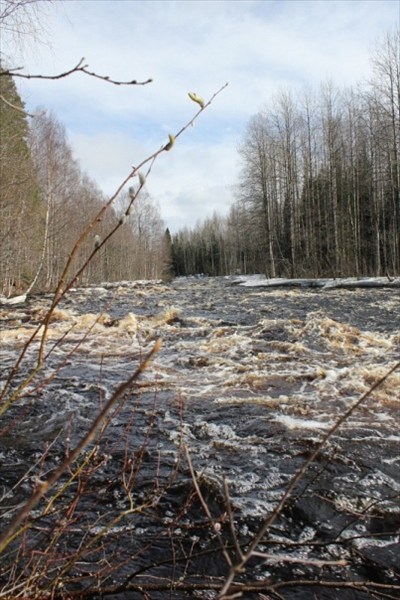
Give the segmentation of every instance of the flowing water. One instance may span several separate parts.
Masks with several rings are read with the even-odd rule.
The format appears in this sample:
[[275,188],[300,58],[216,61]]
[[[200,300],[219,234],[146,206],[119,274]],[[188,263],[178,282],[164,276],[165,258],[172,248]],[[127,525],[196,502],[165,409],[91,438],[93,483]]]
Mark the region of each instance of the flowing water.
[[[90,422],[121,382],[126,381],[159,337],[164,344],[151,365],[114,408],[106,428],[101,429],[97,446],[90,445],[81,461],[86,475],[58,483],[59,494],[44,515],[44,504],[35,509],[25,544],[38,554],[8,552],[1,581],[6,590],[10,580],[26,581],[35,570],[39,587],[44,590],[77,552],[82,552],[59,585],[76,592],[101,581],[102,588],[170,580],[197,584],[203,580],[220,584],[229,569],[218,545],[218,529],[234,555],[224,481],[228,490],[236,538],[244,547],[276,505],[292,479],[336,420],[400,358],[400,305],[398,289],[318,290],[241,287],[229,278],[181,278],[168,285],[156,282],[130,282],[73,290],[54,313],[48,335],[46,368],[27,387],[23,399],[2,416],[0,442],[1,511],[3,523],[86,432]],[[325,579],[340,582],[369,580],[390,586],[399,585],[400,466],[399,443],[400,372],[395,372],[355,411],[323,448],[264,537],[259,549],[266,556],[253,559],[239,579],[243,582]],[[2,308],[2,376],[5,380],[28,336],[42,319],[51,298],[44,296],[32,298],[26,306]],[[384,598],[362,590],[317,588],[301,584],[279,589],[282,598]],[[180,591],[150,591],[148,598],[216,598],[213,590]],[[199,484],[214,521],[213,525],[198,500],[184,450],[186,444]],[[37,355],[38,341],[30,345],[20,378]],[[115,591],[111,598],[144,598],[139,591]],[[48,572],[44,549],[51,547],[54,557]],[[340,561],[337,565],[322,566],[312,561]],[[262,598],[247,591],[244,598]]]

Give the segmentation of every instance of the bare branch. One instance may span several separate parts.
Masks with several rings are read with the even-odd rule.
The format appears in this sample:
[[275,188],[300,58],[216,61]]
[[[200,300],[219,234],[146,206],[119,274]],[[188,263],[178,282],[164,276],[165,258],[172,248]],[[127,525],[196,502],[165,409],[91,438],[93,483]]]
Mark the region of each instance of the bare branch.
[[152,77],[144,81],[137,81],[136,79],[124,81],[113,79],[106,75],[101,75],[95,72],[88,70],[88,65],[83,63],[85,59],[83,56],[77,64],[77,65],[70,69],[61,73],[54,75],[46,75],[38,74],[34,75],[20,72],[23,67],[20,67],[2,70],[0,72],[0,76],[5,75],[27,79],[52,80],[57,80],[65,78],[75,73],[81,72],[88,76],[93,77],[114,85],[146,85],[152,82]]
[[139,365],[131,377],[126,381],[119,385],[106,404],[92,423],[89,430],[72,451],[68,455],[62,463],[36,490],[30,498],[16,515],[9,525],[0,536],[0,553],[4,550],[11,541],[16,531],[23,520],[38,503],[45,494],[59,479],[68,468],[78,457],[84,449],[95,437],[98,429],[112,408],[116,403],[132,386],[144,370],[147,369],[154,356],[161,349],[161,340],[158,339],[149,353]]
[[345,566],[348,564],[346,560],[342,559],[338,560],[329,560],[307,559],[285,555],[279,554],[274,554],[256,551],[253,551],[252,556],[262,558],[270,562],[280,562],[300,564],[316,566],[321,567],[329,565],[330,566]]
[[2,102],[11,108],[23,114],[32,118],[36,115],[30,113],[15,105],[8,101],[4,96],[0,94],[0,102]]
[[400,368],[400,362],[398,362],[393,366],[363,394],[359,397],[357,401],[345,412],[341,416],[331,428],[330,428],[317,445],[315,450],[293,477],[277,505],[270,515],[265,520],[261,527],[248,546],[246,552],[241,559],[232,567],[218,598],[222,600],[230,590],[237,574],[241,572],[252,557],[257,554],[257,549],[265,534],[281,512],[296,486],[303,477],[310,466],[315,460],[328,441],[348,418],[353,414],[366,399],[370,396],[372,392],[383,384],[387,380],[390,375]]
[[232,507],[230,497],[228,483],[226,477],[224,477],[223,482],[223,486],[225,502],[227,510],[228,518],[234,545],[238,558],[241,559],[243,558],[243,553],[238,540],[235,529],[234,522]]
[[[75,243],[70,253],[58,282],[51,307],[44,319],[34,331],[24,346],[5,383],[0,393],[0,402],[4,399],[12,381],[18,371],[30,345],[41,331],[41,340],[38,361],[38,366],[18,388],[17,392],[12,393],[12,398],[8,400],[7,407],[11,404],[24,386],[34,378],[43,361],[47,332],[52,314],[61,300],[71,288],[95,255],[123,224],[119,222],[93,250],[67,283],[67,275],[76,254],[84,241],[114,203],[123,189],[128,183],[145,165],[149,165],[146,175],[147,178],[154,163],[161,153],[166,152],[166,146],[162,146],[152,154],[140,162],[137,166],[133,166],[130,172],[120,184],[112,195],[95,216]],[[226,82],[195,115],[174,136],[175,140],[186,131],[196,120],[199,116],[228,85]],[[134,195],[128,209],[135,200],[143,184],[139,188]]]
[[194,469],[192,464],[188,447],[184,444],[185,453],[194,486],[201,504],[211,524],[219,542],[223,554],[226,561],[228,565],[232,568],[232,561],[227,551],[223,540],[220,531],[220,522],[212,516],[208,506],[204,498],[200,489]]

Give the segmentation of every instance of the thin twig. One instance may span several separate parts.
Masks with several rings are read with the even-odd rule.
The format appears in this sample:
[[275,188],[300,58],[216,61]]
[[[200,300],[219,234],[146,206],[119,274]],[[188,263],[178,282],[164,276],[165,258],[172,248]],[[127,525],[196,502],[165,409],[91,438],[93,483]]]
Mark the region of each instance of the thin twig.
[[233,541],[238,558],[241,559],[243,558],[243,553],[237,538],[234,522],[232,507],[230,499],[229,489],[226,477],[224,475],[223,482],[223,486],[225,502],[226,507]]
[[400,366],[400,362],[397,362],[378,380],[363,394],[359,398],[336,422],[327,432],[317,445],[315,450],[297,472],[292,479],[274,510],[265,520],[257,533],[253,538],[248,547],[245,554],[240,561],[232,567],[218,598],[220,599],[225,598],[237,574],[242,571],[246,564],[250,560],[267,531],[281,512],[291,494],[298,483],[304,476],[307,470],[317,457],[327,442],[336,432],[341,426],[371,394],[372,392],[383,384],[391,374],[395,372]]
[[225,559],[228,565],[232,568],[233,564],[232,561],[227,551],[219,529],[221,523],[213,517],[205,500],[200,489],[194,469],[191,461],[190,454],[188,448],[186,444],[184,444],[184,448],[187,461],[191,475],[194,486],[201,504],[211,524],[216,535]]
[[305,565],[309,565],[321,567],[326,566],[346,566],[349,562],[343,559],[335,560],[304,559],[303,558],[285,555],[261,552],[254,550],[251,555],[254,557],[262,558],[270,562],[279,562],[301,564]]
[[131,377],[126,381],[119,385],[107,403],[91,425],[90,429],[73,450],[69,454],[60,465],[45,482],[41,483],[31,497],[14,517],[9,525],[0,535],[0,553],[4,550],[13,539],[20,524],[29,514],[32,509],[36,506],[47,491],[51,488],[67,469],[78,457],[86,446],[95,438],[97,430],[106,416],[117,401],[133,384],[141,374],[149,365],[154,356],[161,349],[161,340],[158,339],[149,353],[139,365]]
[[[106,212],[113,204],[126,185],[145,165],[149,165],[147,174],[149,174],[155,161],[159,155],[167,150],[166,144],[140,162],[137,166],[133,166],[130,172],[116,189],[114,193],[98,212],[75,243],[70,253],[55,290],[52,303],[44,319],[37,327],[22,349],[0,393],[0,401],[5,398],[7,392],[20,367],[30,345],[42,329],[37,366],[34,372],[27,376],[26,380],[20,385],[20,389],[29,383],[41,368],[44,361],[45,343],[50,322],[54,310],[82,273],[95,255],[123,224],[118,223],[91,253],[67,283],[68,272],[79,249],[94,228],[102,219]],[[186,131],[196,120],[200,115],[229,84],[226,83],[212,95],[208,102],[196,112],[192,119],[185,124],[175,135],[175,140]],[[134,202],[142,185],[134,196],[129,206]],[[14,392],[12,396],[12,401],[18,396]],[[10,399],[6,404],[7,408],[10,403]]]
[[22,108],[14,104],[7,100],[4,96],[0,94],[0,102],[2,102],[14,110],[15,110],[29,117],[33,118],[37,115],[28,112],[26,111]]

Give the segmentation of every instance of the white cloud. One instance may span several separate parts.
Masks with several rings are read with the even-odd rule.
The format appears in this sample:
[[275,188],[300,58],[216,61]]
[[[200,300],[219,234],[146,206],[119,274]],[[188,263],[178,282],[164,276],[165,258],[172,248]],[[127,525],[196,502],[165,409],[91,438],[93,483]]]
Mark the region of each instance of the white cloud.
[[56,72],[70,67],[84,56],[91,69],[116,78],[145,80],[151,76],[155,82],[145,87],[117,87],[76,74],[57,83],[32,81],[23,83],[22,92],[29,108],[38,104],[53,110],[67,128],[77,156],[82,165],[107,193],[111,192],[125,175],[130,166],[165,143],[168,132],[176,132],[197,110],[187,97],[187,91],[195,91],[207,99],[228,80],[229,85],[196,124],[196,128],[185,133],[172,153],[161,157],[149,181],[149,190],[159,201],[164,216],[172,230],[184,224],[192,225],[215,209],[226,209],[231,197],[230,188],[236,181],[237,165],[236,147],[246,122],[282,87],[298,87],[304,84],[317,85],[328,78],[340,85],[354,84],[369,73],[369,53],[377,37],[398,24],[398,4],[390,0],[294,1],[188,1],[71,0],[55,3],[48,18],[52,47],[51,52],[44,47],[26,57],[25,66],[31,72]]
[[[237,169],[238,160],[234,141],[229,133],[225,137],[213,143],[192,143],[189,137],[178,140],[170,153],[160,155],[153,168],[147,183],[147,188],[152,197],[159,203],[162,216],[173,232],[189,224],[193,226],[197,220],[202,220],[215,211],[221,214],[226,213],[232,201],[231,185],[232,175]],[[129,173],[133,165],[137,165],[142,158],[151,154],[156,148],[152,148],[147,144],[139,144],[125,134],[102,134],[88,135],[79,133],[69,137],[75,153],[79,157],[87,172],[100,186],[107,195],[112,195],[120,183]]]

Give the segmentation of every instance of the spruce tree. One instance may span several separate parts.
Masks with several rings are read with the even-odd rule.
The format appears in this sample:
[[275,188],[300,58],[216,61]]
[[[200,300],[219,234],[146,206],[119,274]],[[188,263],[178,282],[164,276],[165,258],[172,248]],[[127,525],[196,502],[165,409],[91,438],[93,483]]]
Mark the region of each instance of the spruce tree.
[[3,73],[0,77],[0,221],[1,225],[0,246],[0,290],[7,296],[25,291],[34,276],[39,256],[43,231],[43,207],[27,141],[28,131],[27,115],[24,111],[24,106],[11,76]]
[[173,279],[175,275],[175,271],[173,262],[172,241],[171,235],[169,229],[167,228],[164,235],[163,242],[163,262],[162,277],[163,281],[169,282]]

